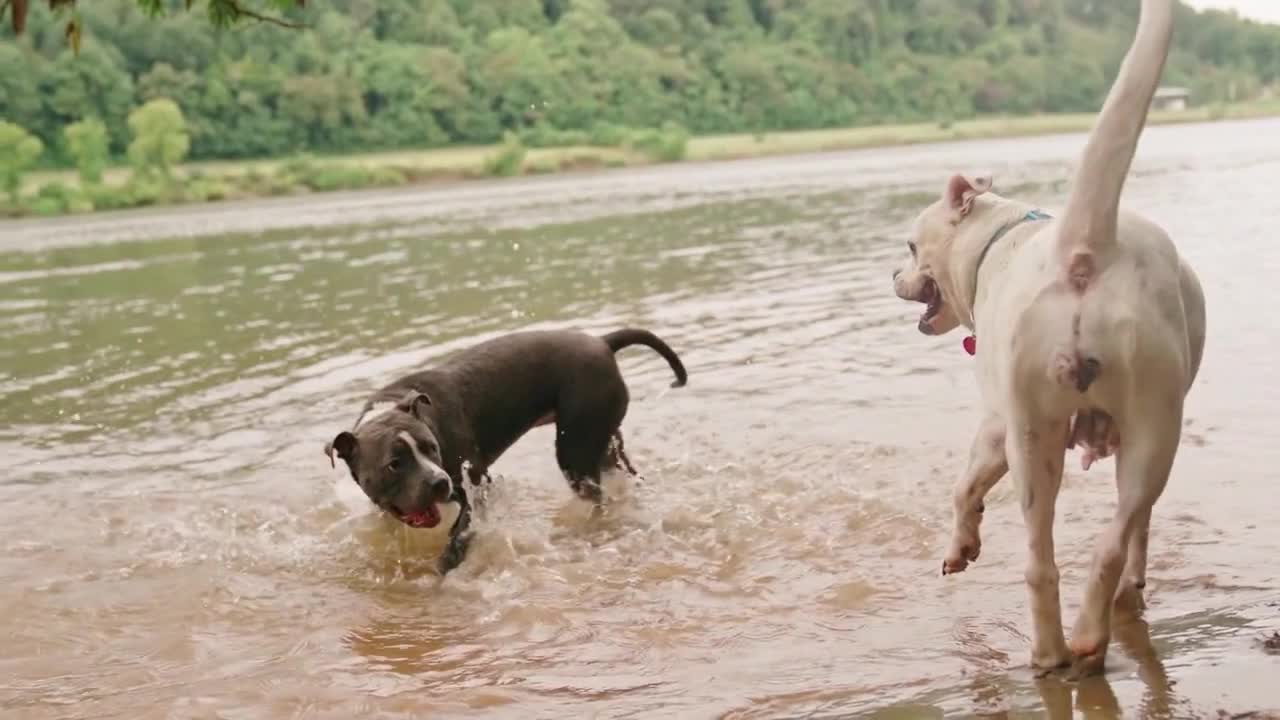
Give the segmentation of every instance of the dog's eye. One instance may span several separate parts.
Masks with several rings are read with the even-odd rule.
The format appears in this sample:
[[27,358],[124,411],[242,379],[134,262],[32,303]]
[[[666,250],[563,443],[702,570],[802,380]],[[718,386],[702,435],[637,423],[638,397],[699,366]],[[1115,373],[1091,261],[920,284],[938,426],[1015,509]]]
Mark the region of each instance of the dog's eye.
[[912,241],[908,241],[907,245],[912,256],[915,257],[917,254],[917,249],[916,244]]
[[393,473],[398,472],[400,465],[398,460],[393,459],[387,464],[386,469],[388,472]]

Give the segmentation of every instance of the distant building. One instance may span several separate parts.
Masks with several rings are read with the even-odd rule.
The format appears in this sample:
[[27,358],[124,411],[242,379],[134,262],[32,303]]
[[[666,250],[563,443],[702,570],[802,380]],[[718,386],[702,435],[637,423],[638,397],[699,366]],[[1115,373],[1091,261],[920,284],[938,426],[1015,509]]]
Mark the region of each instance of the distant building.
[[1190,94],[1188,89],[1180,87],[1159,87],[1155,93],[1152,104],[1153,109],[1160,110],[1171,110],[1175,111],[1186,110]]

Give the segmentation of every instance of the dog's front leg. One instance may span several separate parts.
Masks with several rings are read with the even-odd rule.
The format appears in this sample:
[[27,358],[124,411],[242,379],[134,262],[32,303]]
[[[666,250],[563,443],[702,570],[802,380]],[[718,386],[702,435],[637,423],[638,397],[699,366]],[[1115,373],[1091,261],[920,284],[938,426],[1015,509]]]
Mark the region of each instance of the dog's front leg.
[[463,461],[463,471],[473,486],[482,487],[483,484],[489,484],[493,482],[486,465],[474,464],[469,461]]
[[489,495],[493,481],[487,466],[472,463],[465,460],[462,464],[462,472],[469,480],[476,491],[476,511],[483,517],[487,509]]
[[1043,671],[1065,666],[1073,659],[1064,639],[1061,615],[1059,587],[1059,572],[1055,561],[1053,531],[1056,500],[1060,489],[1065,451],[1062,443],[1067,429],[1064,421],[1042,421],[1024,415],[1011,417],[1006,442],[1010,470],[1020,487],[1022,508],[1028,537],[1028,562],[1025,573],[1033,622],[1032,647],[1032,665]]
[[981,423],[972,444],[968,463],[954,489],[953,508],[955,526],[949,550],[944,560],[942,574],[947,575],[962,572],[969,563],[978,559],[981,547],[980,526],[985,508],[984,499],[991,489],[1008,471],[1008,465],[1005,445],[1006,423],[1002,417],[989,413]]
[[449,539],[439,563],[439,568],[442,575],[459,566],[465,557],[471,537],[469,530],[471,515],[471,510],[464,484],[459,480],[453,480],[454,489],[451,499],[459,504],[459,512],[450,530]]

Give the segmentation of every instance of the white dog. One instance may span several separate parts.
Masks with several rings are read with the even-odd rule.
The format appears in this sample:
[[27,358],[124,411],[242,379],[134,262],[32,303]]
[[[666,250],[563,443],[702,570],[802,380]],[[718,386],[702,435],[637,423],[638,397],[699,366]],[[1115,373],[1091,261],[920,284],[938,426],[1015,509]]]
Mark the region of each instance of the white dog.
[[[1166,484],[1180,441],[1184,400],[1199,369],[1205,335],[1204,297],[1197,278],[1160,226],[1119,209],[1119,199],[1171,42],[1173,0],[1142,0],[1138,31],[1088,140],[1062,215],[1054,219],[1029,205],[991,193],[991,178],[953,175],[940,198],[915,219],[908,264],[893,275],[898,297],[927,304],[918,329],[928,335],[944,334],[963,324],[974,333],[965,346],[975,354],[985,413],[954,495],[955,529],[942,574],[958,573],[979,556],[982,499],[1010,469],[1018,484],[1030,549],[1026,577],[1033,620],[1032,665],[1045,670],[1075,664],[1078,673],[1101,670],[1109,640],[1113,602],[1142,604],[1150,513]],[[1084,600],[1068,646],[1063,633],[1052,527],[1066,450],[1079,444],[1084,448],[1084,466],[1116,452],[1118,507],[1095,551]]]

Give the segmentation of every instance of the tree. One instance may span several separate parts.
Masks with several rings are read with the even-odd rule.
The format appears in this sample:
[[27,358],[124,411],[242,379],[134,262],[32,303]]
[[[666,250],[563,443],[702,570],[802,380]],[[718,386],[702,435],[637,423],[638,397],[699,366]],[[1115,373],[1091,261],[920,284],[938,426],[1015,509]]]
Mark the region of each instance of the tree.
[[134,137],[128,148],[128,157],[140,174],[159,172],[161,176],[167,178],[171,176],[172,167],[184,159],[188,151],[190,143],[183,114],[177,104],[167,98],[158,98],[148,102],[131,113],[128,119],[128,124]]
[[[290,27],[299,27],[298,24],[257,8],[265,3],[260,2],[251,4],[245,0],[207,0],[207,14],[210,21],[215,27],[222,28],[231,26],[243,20],[255,20]],[[3,0],[0,4],[0,13],[5,9],[11,10],[11,23],[15,36],[24,34],[31,0]],[[166,0],[136,0],[138,6],[153,17],[164,15]],[[65,32],[73,47],[78,48],[80,40],[80,23],[74,16],[68,22]],[[304,7],[307,0],[270,0],[267,4],[279,11],[284,11],[293,7]],[[49,10],[56,11],[74,8],[77,0],[46,0]],[[187,0],[186,6],[189,10],[195,4],[194,0]]]
[[520,27],[514,27],[495,32],[487,37],[484,45],[477,53],[472,81],[475,93],[481,98],[500,128],[518,129],[537,124],[548,109],[563,116],[562,98],[566,100],[569,93],[567,81],[556,69],[542,38]]
[[[0,26],[0,118],[28,129],[48,148],[65,149],[64,126],[92,116],[106,125],[110,156],[125,156],[131,139],[128,113],[142,103],[165,97],[182,109],[191,160],[275,157],[306,151],[332,153],[496,142],[511,130],[531,144],[602,143],[673,121],[697,133],[785,131],[884,122],[943,122],[975,113],[1094,112],[1131,41],[1137,3],[1106,0],[465,0],[304,0],[225,0],[192,0],[182,0],[0,0],[0,19],[21,8],[28,29],[20,38]],[[1244,100],[1280,82],[1280,29],[1181,5],[1165,82],[1192,87],[1194,102],[1233,97]],[[67,21],[82,22],[86,38],[78,53],[67,49]],[[250,14],[308,22],[306,32],[287,32]],[[234,19],[251,21],[221,32]]]
[[87,185],[96,185],[101,181],[103,172],[109,157],[109,140],[105,124],[95,118],[88,118],[68,126],[64,130],[68,150],[74,160],[82,182]]
[[132,77],[121,67],[118,51],[91,42],[78,57],[69,51],[62,51],[51,65],[41,85],[45,101],[45,113],[48,126],[39,131],[48,145],[53,146],[58,142],[57,128],[85,117],[96,117],[105,123],[113,147],[122,151],[127,141],[127,115],[134,102],[135,86]]
[[22,72],[0,72],[0,118],[29,127],[39,127],[42,120],[43,100],[40,90],[40,82],[47,70],[48,63],[41,57],[13,44],[0,44],[0,68],[24,68]]
[[43,151],[43,143],[20,126],[0,120],[0,184],[15,205],[19,201],[23,176],[32,167]]

